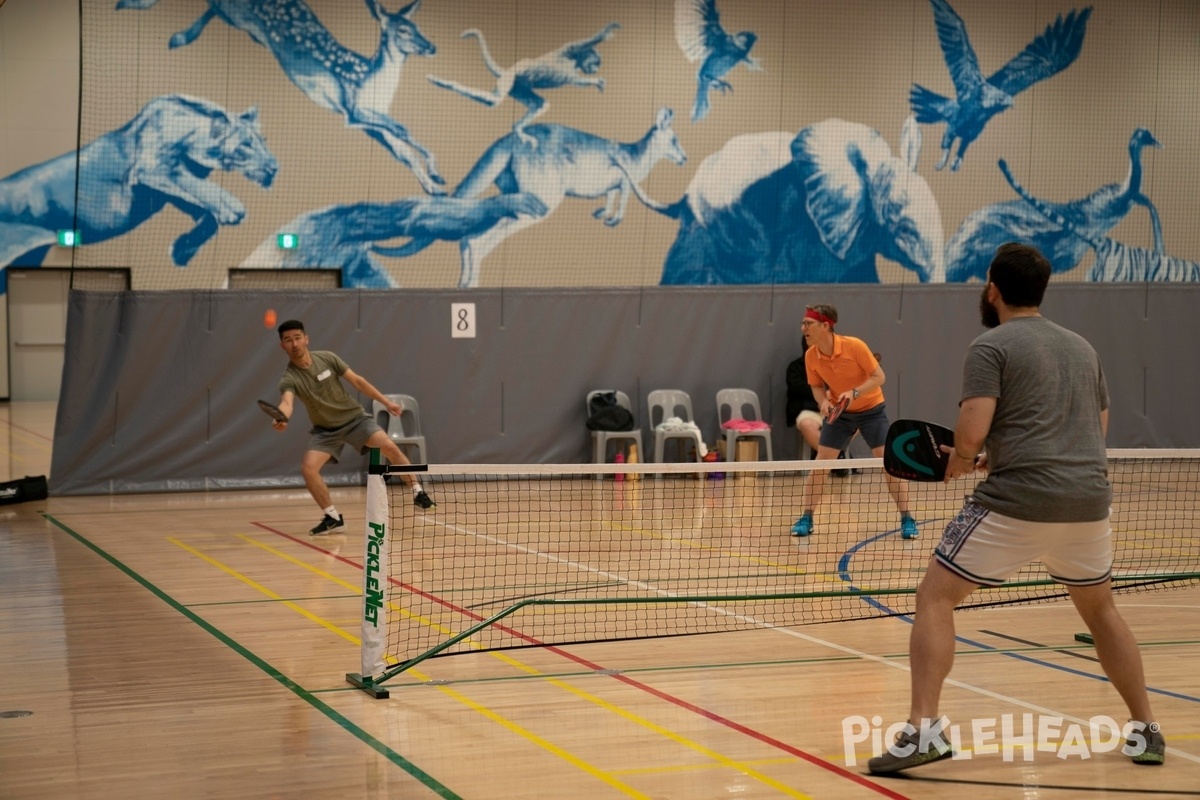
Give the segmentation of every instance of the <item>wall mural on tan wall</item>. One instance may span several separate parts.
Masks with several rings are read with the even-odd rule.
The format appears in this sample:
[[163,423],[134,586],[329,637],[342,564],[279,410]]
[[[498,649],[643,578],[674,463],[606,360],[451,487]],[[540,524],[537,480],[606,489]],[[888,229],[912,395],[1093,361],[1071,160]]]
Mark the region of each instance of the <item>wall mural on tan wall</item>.
[[730,36],[721,25],[715,0],[675,0],[674,25],[677,43],[689,62],[698,63],[696,96],[690,117],[694,122],[706,118],[710,109],[709,91],[732,92],[732,85],[723,78],[739,63],[745,63],[750,70],[762,70],[761,66],[749,53],[757,39],[757,34],[746,30]]
[[[91,143],[0,179],[0,265],[40,265],[64,228],[80,230],[80,264],[121,236],[139,288],[207,288],[229,268],[341,269],[344,287],[695,285],[981,280],[997,245],[1017,239],[1040,247],[1063,278],[1101,281],[1200,280],[1197,263],[1166,251],[1200,255],[1199,235],[1169,227],[1187,214],[1191,183],[1177,153],[1192,148],[1192,126],[1154,124],[1155,133],[1174,146],[1159,158],[1160,180],[1150,180],[1142,149],[1162,147],[1138,109],[1162,107],[1189,71],[1168,80],[1149,67],[1138,73],[1142,94],[1105,84],[1108,66],[1131,75],[1147,48],[1107,48],[1113,29],[1140,18],[1131,0],[1095,0],[1087,7],[1000,6],[977,0],[930,0],[913,5],[857,0],[878,13],[858,18],[823,0],[706,0],[617,0],[602,7],[545,0],[307,0],[83,0],[86,63],[138,59],[108,95],[102,69],[85,78],[80,123]],[[250,193],[214,172],[236,172],[264,188],[282,171],[271,194]],[[1116,164],[1130,130],[1127,177],[1092,190]],[[920,164],[922,133],[939,136],[937,157]],[[424,80],[403,70],[410,55],[428,59]],[[206,97],[257,108],[236,116]],[[619,261],[638,276],[625,282],[607,274]],[[567,198],[604,200],[583,214]],[[297,234],[298,249],[279,249],[280,233]],[[140,91],[137,108],[106,116]],[[1200,25],[1200,9],[1174,10]],[[160,270],[164,255],[186,270]],[[985,77],[985,64],[1005,64]]]
[[[208,100],[178,94],[152,99],[129,123],[100,137],[78,150],[20,171],[0,181],[0,264],[39,266],[61,230],[76,230],[84,242],[97,243],[128,234],[168,206],[175,207],[193,220],[194,227],[179,235],[169,249],[172,262],[185,267],[221,226],[238,225],[247,213],[242,201],[208,177],[215,171],[237,172],[265,189],[270,187],[279,168],[260,131],[255,108],[235,116]],[[77,182],[87,188],[75,204]]]
[[902,148],[909,160],[895,156],[879,132],[856,123],[830,119],[805,128],[793,138],[785,132],[737,136],[699,167],[684,199],[667,212],[680,218],[680,231],[664,263],[663,284],[704,284],[877,282],[876,255],[883,255],[915,273],[922,282],[945,281],[944,236],[937,203],[927,182],[913,170],[920,146],[911,140],[920,134],[911,119],[904,129]]
[[[996,248],[1005,242],[1022,241],[1035,245],[1049,260],[1055,272],[1068,271],[1079,263],[1091,243],[1098,241],[1122,221],[1135,204],[1148,208],[1157,250],[1162,250],[1161,222],[1156,207],[1143,193],[1142,149],[1148,146],[1158,148],[1162,146],[1148,130],[1140,128],[1130,138],[1128,148],[1129,162],[1127,176],[1122,183],[1105,184],[1087,196],[1063,203],[1042,202],[1040,209],[1027,199],[1005,201],[979,209],[968,216],[947,246],[947,276],[950,281],[983,280]],[[1013,181],[1005,162],[1001,159],[1000,167],[1009,183],[1024,197],[1031,197]]]
[[[190,27],[172,36],[169,45],[172,49],[192,44],[215,17],[247,33],[251,40],[271,51],[288,78],[317,105],[343,115],[349,127],[359,129],[384,146],[397,160],[411,169],[427,193],[445,193],[440,187],[444,183],[435,166],[433,155],[411,137],[407,129],[388,113],[400,81],[402,66],[409,55],[433,56],[437,50],[410,18],[422,1],[415,0],[395,13],[388,13],[378,0],[366,0],[367,8],[379,27],[379,42],[375,55],[369,59],[340,44],[303,0],[208,0],[208,7]],[[117,9],[149,9],[160,0],[118,0]]]
[[527,126],[546,111],[547,104],[537,91],[566,86],[593,87],[602,92],[606,84],[603,77],[593,77],[603,63],[596,46],[609,39],[620,26],[612,22],[591,38],[570,43],[536,58],[522,59],[508,68],[500,67],[491,56],[482,33],[474,29],[464,31],[461,37],[477,39],[484,63],[497,81],[493,91],[480,90],[431,75],[427,77],[432,83],[492,108],[501,104],[506,97],[511,97],[526,107],[527,111],[513,126],[513,131],[524,144],[536,144],[536,138],[526,132]]
[[946,0],[931,0],[939,42],[956,91],[956,99],[950,99],[914,83],[910,95],[911,108],[918,122],[930,124],[945,123],[946,129],[941,143],[942,155],[936,167],[939,171],[946,165],[955,141],[960,143],[951,165],[952,172],[958,170],[967,149],[993,117],[1011,107],[1017,94],[1065,69],[1075,61],[1081,51],[1091,7],[1080,12],[1072,11],[1064,18],[1060,15],[1045,31],[999,70],[985,79],[975,52],[967,35],[965,23]]
[[[386,203],[364,203],[337,205],[300,215],[266,238],[240,266],[244,268],[319,269],[341,269],[343,286],[361,288],[398,288],[401,284],[392,277],[380,262],[376,255],[402,257],[437,240],[460,242],[474,240],[505,220],[540,217],[547,213],[547,208],[536,196],[526,193],[512,193],[477,199],[440,196],[417,196]],[[302,249],[280,250],[276,244],[278,235],[293,234],[306,244]],[[400,246],[384,246],[382,242],[408,236],[410,243]]]

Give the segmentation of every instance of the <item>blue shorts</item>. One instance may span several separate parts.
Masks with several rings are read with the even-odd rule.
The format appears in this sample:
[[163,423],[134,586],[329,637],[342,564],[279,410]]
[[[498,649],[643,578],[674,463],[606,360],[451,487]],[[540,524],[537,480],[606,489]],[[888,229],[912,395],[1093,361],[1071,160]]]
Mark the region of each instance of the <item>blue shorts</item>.
[[365,454],[368,450],[367,441],[373,434],[382,430],[372,417],[365,413],[344,426],[334,429],[314,427],[310,430],[308,449],[329,454],[332,462],[337,463],[344,445],[348,444]]
[[861,412],[844,412],[832,423],[822,423],[819,442],[820,446],[843,450],[847,447],[856,432],[860,432],[865,442],[872,450],[885,445],[889,422],[885,409],[885,402]]

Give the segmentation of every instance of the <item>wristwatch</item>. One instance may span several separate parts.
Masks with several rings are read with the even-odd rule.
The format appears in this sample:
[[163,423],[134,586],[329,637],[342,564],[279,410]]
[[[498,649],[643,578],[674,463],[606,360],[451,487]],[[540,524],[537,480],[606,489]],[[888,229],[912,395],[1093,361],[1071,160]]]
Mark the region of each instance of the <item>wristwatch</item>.
[[852,388],[852,399],[856,399],[859,397],[860,393],[858,389],[854,388],[853,390]]

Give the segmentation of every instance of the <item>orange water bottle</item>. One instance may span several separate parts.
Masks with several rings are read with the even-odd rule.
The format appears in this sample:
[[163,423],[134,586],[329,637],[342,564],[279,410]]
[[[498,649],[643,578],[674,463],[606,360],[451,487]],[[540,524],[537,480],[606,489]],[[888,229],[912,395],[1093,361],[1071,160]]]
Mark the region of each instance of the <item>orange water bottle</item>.
[[[615,462],[618,464],[625,464],[625,453],[618,451],[615,457]],[[613,476],[615,481],[620,482],[625,479],[624,473],[617,473]]]

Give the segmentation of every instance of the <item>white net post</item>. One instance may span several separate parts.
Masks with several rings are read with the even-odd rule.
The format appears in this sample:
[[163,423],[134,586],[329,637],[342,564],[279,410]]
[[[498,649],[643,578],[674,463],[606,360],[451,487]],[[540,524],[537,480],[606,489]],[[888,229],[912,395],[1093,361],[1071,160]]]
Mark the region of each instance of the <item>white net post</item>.
[[[385,669],[383,657],[386,647],[386,594],[389,541],[389,501],[383,473],[369,469],[366,492],[366,514],[364,548],[363,595],[361,630],[361,674],[364,679],[380,673]],[[371,449],[369,462],[373,468],[383,463],[378,449]]]

